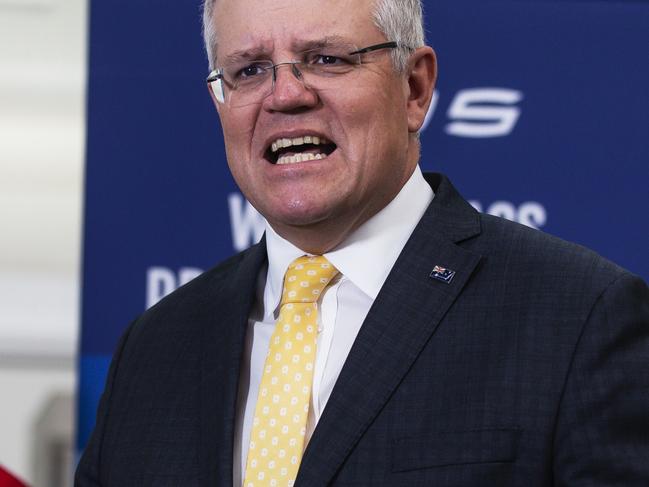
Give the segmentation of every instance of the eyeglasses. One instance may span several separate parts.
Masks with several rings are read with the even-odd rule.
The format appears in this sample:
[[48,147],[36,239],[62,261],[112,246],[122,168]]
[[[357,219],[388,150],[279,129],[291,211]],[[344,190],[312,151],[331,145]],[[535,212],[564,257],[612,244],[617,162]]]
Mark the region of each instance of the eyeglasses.
[[218,102],[234,108],[260,103],[273,92],[277,77],[277,68],[287,66],[293,75],[307,87],[318,91],[330,89],[342,89],[358,71],[357,69],[362,63],[362,55],[370,52],[401,47],[395,42],[386,42],[359,49],[350,44],[332,45],[306,51],[301,54],[301,60],[295,60],[274,64],[269,60],[246,60],[225,65],[211,72],[207,79],[208,85]]

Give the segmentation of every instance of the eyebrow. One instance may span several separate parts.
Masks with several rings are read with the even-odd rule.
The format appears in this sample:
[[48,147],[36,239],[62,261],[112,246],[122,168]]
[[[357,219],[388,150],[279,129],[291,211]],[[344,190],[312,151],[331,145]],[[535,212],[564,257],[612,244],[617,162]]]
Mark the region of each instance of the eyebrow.
[[326,47],[333,45],[347,44],[352,45],[351,41],[347,38],[337,35],[331,35],[333,36],[328,36],[321,39],[309,40],[301,41],[297,41],[293,43],[293,47],[296,52],[299,52]]
[[[347,44],[352,45],[349,39],[338,35],[332,35],[319,39],[294,41],[291,48],[296,52],[301,52],[326,47],[333,45]],[[266,57],[270,57],[267,49],[261,46],[235,51],[223,57],[224,64],[237,63],[243,61],[255,60],[262,59]]]
[[262,47],[254,47],[254,48],[236,51],[228,55],[223,57],[223,59],[226,64],[240,62],[240,61],[260,59],[267,55],[267,50]]

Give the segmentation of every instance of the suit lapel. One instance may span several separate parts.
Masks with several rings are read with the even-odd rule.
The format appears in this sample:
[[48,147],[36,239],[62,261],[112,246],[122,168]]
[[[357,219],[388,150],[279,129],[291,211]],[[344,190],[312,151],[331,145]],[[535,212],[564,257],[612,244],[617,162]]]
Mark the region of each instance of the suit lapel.
[[231,486],[233,481],[233,444],[237,394],[242,355],[249,314],[255,298],[258,274],[266,258],[265,238],[260,243],[241,255],[239,262],[233,262],[223,276],[219,276],[219,289],[207,298],[203,335],[201,361],[201,427],[200,470],[203,476],[203,485],[212,487],[217,486]]
[[[477,213],[459,196],[447,180],[440,176],[427,177],[435,190],[436,196],[406,245],[368,314],[337,381],[333,391],[303,458],[296,484],[313,487],[328,484],[358,441],[397,387],[474,271],[481,257],[460,247],[456,243],[479,234],[479,221]],[[436,265],[456,272],[450,283],[430,276]]]

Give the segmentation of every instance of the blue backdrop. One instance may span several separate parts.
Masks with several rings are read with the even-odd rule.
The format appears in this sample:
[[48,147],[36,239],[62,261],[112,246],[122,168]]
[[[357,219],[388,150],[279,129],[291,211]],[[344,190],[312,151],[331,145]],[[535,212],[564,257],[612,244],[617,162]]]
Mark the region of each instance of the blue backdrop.
[[[422,136],[422,168],[447,173],[461,192],[480,210],[509,218],[588,246],[647,279],[649,275],[649,230],[646,216],[649,204],[649,3],[640,1],[492,0],[428,0],[425,5],[428,41],[438,52],[440,75],[434,103]],[[143,0],[112,0],[91,3],[87,151],[78,435],[78,447],[82,449],[94,424],[97,403],[116,341],[129,322],[169,291],[259,238],[264,225],[260,217],[242,198],[228,172],[218,118],[204,83],[207,66],[202,44],[199,1],[155,2]]]

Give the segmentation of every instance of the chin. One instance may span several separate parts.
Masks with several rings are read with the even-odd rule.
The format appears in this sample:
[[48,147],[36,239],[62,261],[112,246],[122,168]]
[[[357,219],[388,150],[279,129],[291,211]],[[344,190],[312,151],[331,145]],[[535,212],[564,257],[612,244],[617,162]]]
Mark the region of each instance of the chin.
[[295,227],[306,227],[318,224],[323,222],[330,218],[332,212],[328,208],[309,206],[299,204],[293,205],[272,211],[268,218],[271,223],[276,223],[280,225]]

